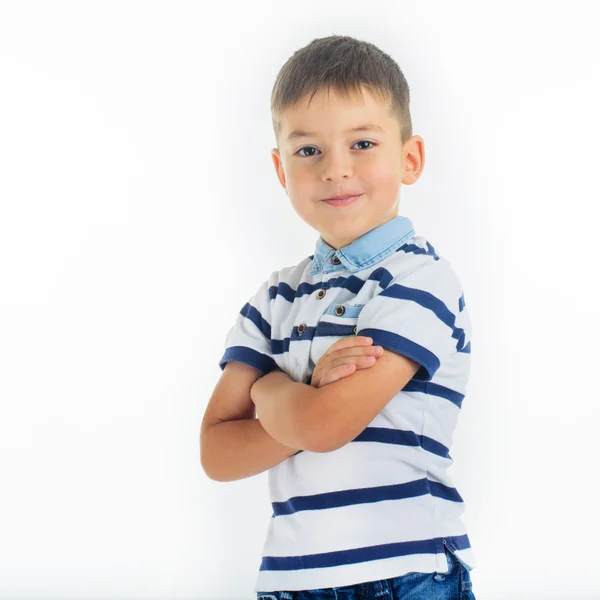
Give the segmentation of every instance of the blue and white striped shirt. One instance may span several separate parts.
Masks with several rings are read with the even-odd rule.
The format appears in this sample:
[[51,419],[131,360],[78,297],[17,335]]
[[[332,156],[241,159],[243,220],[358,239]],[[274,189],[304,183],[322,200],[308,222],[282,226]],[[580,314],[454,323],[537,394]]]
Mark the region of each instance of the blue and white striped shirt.
[[314,253],[295,266],[275,270],[243,307],[226,337],[225,351],[219,363],[222,370],[230,359],[245,363],[265,374],[278,367],[296,381],[309,383],[316,363],[334,342],[347,335],[370,336],[375,344],[409,357],[422,365],[415,375],[356,438],[333,452],[318,453],[302,450],[268,470],[272,517],[269,523],[254,591],[300,590],[335,587],[397,577],[410,572],[446,572],[448,567],[443,544],[448,546],[469,571],[476,563],[462,518],[464,503],[447,472],[453,462],[449,452],[469,377],[471,325],[461,283],[447,260],[437,254],[427,239],[416,235],[410,218],[398,215],[336,251],[319,236]]

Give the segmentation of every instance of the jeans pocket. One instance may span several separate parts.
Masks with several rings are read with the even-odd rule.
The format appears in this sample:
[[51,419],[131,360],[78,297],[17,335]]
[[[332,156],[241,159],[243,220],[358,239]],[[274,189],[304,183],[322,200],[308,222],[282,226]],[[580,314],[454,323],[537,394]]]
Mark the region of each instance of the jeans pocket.
[[460,593],[460,600],[476,600],[476,598],[470,587],[467,589],[463,588],[463,589]]
[[468,570],[461,563],[460,595],[460,600],[476,600],[475,596],[472,590],[472,583],[470,575]]

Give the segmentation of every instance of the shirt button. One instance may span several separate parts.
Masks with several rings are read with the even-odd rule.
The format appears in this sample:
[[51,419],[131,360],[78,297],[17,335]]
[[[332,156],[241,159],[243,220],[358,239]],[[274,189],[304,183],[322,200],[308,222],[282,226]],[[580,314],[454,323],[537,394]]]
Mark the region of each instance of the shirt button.
[[332,263],[337,265],[341,263],[340,259],[336,256],[334,256],[332,260]]
[[320,289],[316,295],[318,299],[322,299],[325,296],[326,292],[325,290],[321,289]]
[[341,305],[340,305],[336,307],[335,311],[336,315],[340,316],[344,314],[345,310],[345,308]]
[[297,330],[299,335],[302,335],[306,329],[306,324],[302,323],[303,324],[298,325]]
[[357,332],[357,328],[355,325],[353,331],[355,335]]

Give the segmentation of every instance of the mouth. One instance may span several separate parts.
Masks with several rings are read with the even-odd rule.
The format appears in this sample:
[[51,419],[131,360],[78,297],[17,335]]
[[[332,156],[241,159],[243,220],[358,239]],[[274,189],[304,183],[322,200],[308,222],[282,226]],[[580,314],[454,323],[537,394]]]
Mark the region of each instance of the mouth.
[[351,195],[323,200],[321,201],[332,206],[348,206],[356,202],[363,194],[357,195]]

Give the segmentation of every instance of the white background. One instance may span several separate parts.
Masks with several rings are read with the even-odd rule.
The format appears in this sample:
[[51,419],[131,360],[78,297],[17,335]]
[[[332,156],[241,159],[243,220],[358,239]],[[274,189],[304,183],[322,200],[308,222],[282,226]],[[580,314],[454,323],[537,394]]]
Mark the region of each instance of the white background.
[[271,126],[270,95],[278,70],[293,52],[318,37],[341,33],[374,43],[398,62],[410,85],[413,132],[425,138],[425,170],[416,185],[402,187],[400,210],[453,266],[461,278],[473,323],[471,380],[453,443],[451,477],[467,505],[464,518],[479,566],[470,574],[477,600],[600,598],[598,480],[598,269],[599,50],[594,2],[274,2],[149,2],[2,2],[0,12],[0,599],[251,598],[270,512],[266,474],[224,484],[207,479],[199,463],[199,426],[219,373],[225,335],[244,303],[271,271],[295,264],[313,252],[318,234],[297,216],[277,179],[270,154],[276,142]]

